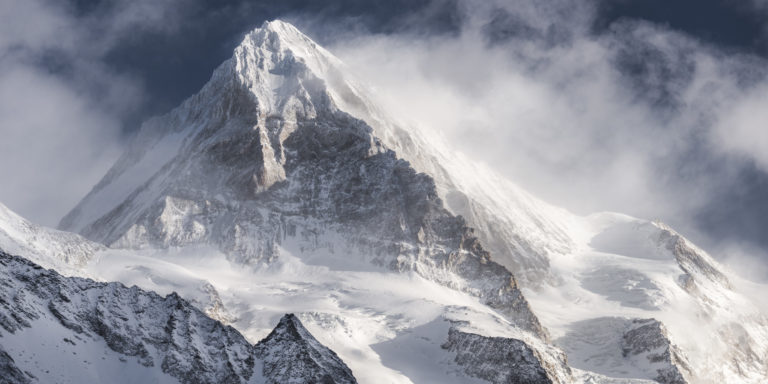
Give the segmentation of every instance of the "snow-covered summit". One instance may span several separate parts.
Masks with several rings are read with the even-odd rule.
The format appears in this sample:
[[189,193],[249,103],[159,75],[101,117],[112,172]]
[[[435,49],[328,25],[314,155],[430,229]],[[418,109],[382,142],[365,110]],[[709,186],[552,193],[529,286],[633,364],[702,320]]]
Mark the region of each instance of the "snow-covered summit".
[[[94,240],[110,244],[116,241],[135,220],[130,217],[117,228],[114,216],[106,226],[96,222],[118,209],[129,210],[121,203],[145,197],[132,195],[145,187],[160,188],[158,180],[150,181],[166,164],[179,157],[202,152],[212,144],[238,140],[253,143],[252,151],[240,144],[238,151],[249,153],[253,160],[263,164],[251,164],[249,172],[241,172],[243,179],[251,175],[253,192],[263,191],[285,178],[285,141],[297,127],[298,120],[324,120],[322,115],[334,112],[362,119],[360,136],[370,136],[369,152],[374,153],[390,149],[417,171],[429,174],[436,184],[436,192],[451,212],[464,217],[499,262],[514,271],[525,285],[537,285],[548,275],[548,256],[570,252],[574,246],[571,228],[574,217],[563,210],[548,205],[483,167],[442,145],[438,138],[426,137],[417,129],[401,125],[379,108],[365,88],[359,84],[339,60],[288,23],[273,20],[247,34],[229,59],[217,68],[208,84],[169,114],[147,122],[125,154],[85,199],[61,221],[60,228],[81,233]],[[192,140],[196,136],[205,140]]]

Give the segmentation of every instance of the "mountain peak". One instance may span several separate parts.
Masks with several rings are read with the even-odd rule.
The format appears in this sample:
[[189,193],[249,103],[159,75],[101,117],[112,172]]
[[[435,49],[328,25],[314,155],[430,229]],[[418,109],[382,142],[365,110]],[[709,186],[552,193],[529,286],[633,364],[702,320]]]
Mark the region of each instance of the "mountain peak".
[[280,37],[285,38],[297,38],[311,42],[311,39],[290,23],[277,19],[269,21],[265,21],[259,28],[253,30],[248,34],[276,34]]
[[323,79],[328,72],[343,66],[342,62],[292,25],[279,20],[265,22],[261,27],[253,30],[245,36],[234,52],[233,59],[237,73],[251,86],[266,80],[285,80],[273,78],[289,75],[311,75]]
[[[265,23],[246,35],[233,52],[233,56],[218,67],[209,82],[198,92],[166,115],[151,119],[144,124],[128,149],[103,179],[76,208],[61,220],[60,228],[89,234],[92,238],[111,244],[115,239],[110,233],[94,236],[101,226],[94,223],[99,220],[110,221],[104,216],[114,212],[125,199],[140,200],[132,193],[138,193],[152,178],[156,188],[163,189],[169,185],[155,176],[170,162],[198,154],[212,155],[226,143],[238,143],[240,148],[212,162],[222,160],[230,166],[229,162],[235,161],[234,153],[249,154],[239,159],[250,169],[254,170],[251,175],[237,175],[242,180],[253,178],[256,191],[262,191],[285,177],[282,167],[285,160],[282,143],[297,127],[297,122],[315,119],[319,112],[336,112],[339,93],[347,97],[351,93],[345,89],[338,91],[331,90],[329,84],[342,77],[340,61],[290,24],[276,20]],[[149,199],[139,203],[154,204]],[[134,215],[126,210],[123,214]]]
[[281,319],[278,324],[266,338],[259,342],[256,348],[256,355],[264,361],[264,370],[265,376],[275,377],[279,383],[291,382],[291,378],[302,377],[304,382],[331,383],[347,383],[352,384],[357,382],[351,371],[336,353],[316,340],[304,327],[299,319],[294,314],[286,314]]
[[312,50],[316,50],[320,47],[311,40],[311,39],[289,23],[278,20],[264,22],[261,27],[257,28],[246,34],[242,41],[236,50],[246,48],[265,48],[270,51],[277,52],[294,49],[300,52],[295,53],[307,53],[318,54]]

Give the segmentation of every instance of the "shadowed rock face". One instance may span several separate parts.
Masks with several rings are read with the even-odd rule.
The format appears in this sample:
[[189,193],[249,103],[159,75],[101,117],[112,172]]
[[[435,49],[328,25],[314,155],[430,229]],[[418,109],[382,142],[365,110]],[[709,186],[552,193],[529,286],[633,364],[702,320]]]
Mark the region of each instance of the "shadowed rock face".
[[127,356],[135,357],[140,364],[146,367],[160,366],[164,372],[185,383],[206,382],[237,383],[246,382],[252,375],[254,366],[253,347],[235,330],[209,318],[174,293],[164,298],[154,293],[143,291],[135,287],[128,288],[118,283],[100,283],[80,278],[67,278],[18,257],[0,253],[0,274],[4,278],[0,295],[0,325],[5,332],[14,333],[33,326],[37,320],[53,320],[81,337],[102,338],[111,350]]
[[[79,338],[103,340],[108,348],[122,355],[135,358],[138,363],[146,367],[160,367],[162,371],[184,383],[246,383],[253,377],[257,361],[264,359],[261,375],[268,383],[356,383],[351,372],[335,353],[316,341],[294,316],[288,314],[266,340],[253,346],[237,331],[210,318],[174,293],[165,297],[133,287],[129,288],[117,283],[99,283],[88,279],[63,277],[55,272],[47,270],[21,258],[0,251],[0,328],[11,334],[18,332],[34,332],[39,321],[57,322]],[[13,357],[0,349],[0,382],[27,383],[32,376],[24,373],[15,365]],[[85,364],[71,369],[89,369]],[[282,338],[274,335],[289,335]]]
[[684,376],[690,376],[691,371],[686,357],[670,340],[666,329],[661,322],[654,319],[634,319],[629,329],[623,336],[622,345],[622,352],[625,357],[632,355],[644,355],[649,362],[663,364],[655,371],[659,374],[653,378],[663,384],[684,384],[688,383]]
[[495,384],[566,384],[559,381],[553,381],[535,350],[522,341],[516,339],[499,337],[487,337],[475,334],[463,332],[453,327],[449,331],[448,341],[442,347],[456,354],[455,361],[462,366],[467,374]]

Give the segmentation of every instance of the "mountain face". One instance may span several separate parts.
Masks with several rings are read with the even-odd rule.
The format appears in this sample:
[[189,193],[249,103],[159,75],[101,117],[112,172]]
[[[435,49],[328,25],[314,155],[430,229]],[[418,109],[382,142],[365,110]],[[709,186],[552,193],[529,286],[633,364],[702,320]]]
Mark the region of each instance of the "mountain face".
[[[87,238],[118,248],[138,249],[214,245],[232,261],[253,266],[273,265],[280,257],[278,245],[307,256],[330,253],[334,265],[375,265],[397,272],[413,272],[426,279],[468,293],[495,310],[520,329],[546,340],[548,336],[520,291],[513,274],[492,259],[464,220],[445,209],[432,178],[416,171],[377,138],[368,124],[339,109],[338,96],[326,87],[325,78],[339,75],[340,62],[287,23],[273,22],[247,35],[232,58],[217,68],[210,82],[198,93],[169,114],[144,125],[134,144],[84,200],[62,220],[61,228],[78,231]],[[548,351],[559,367],[554,376],[569,377],[563,355]]]
[[21,258],[0,252],[0,281],[0,371],[4,374],[0,381],[9,383],[84,382],[102,381],[119,382],[242,383],[356,383],[351,371],[333,352],[319,343],[293,315],[286,315],[270,335],[290,335],[282,338],[269,337],[254,346],[233,328],[211,319],[174,293],[165,297],[133,287],[128,288],[118,283],[99,283],[86,279],[64,277]]
[[[402,383],[677,383],[765,382],[768,372],[768,319],[743,292],[747,287],[761,292],[722,268],[707,254],[667,226],[608,212],[581,218],[543,202],[418,129],[400,123],[381,109],[338,59],[290,25],[275,20],[247,34],[230,59],[217,68],[208,84],[171,112],[146,122],[126,152],[85,198],[60,223],[61,232],[38,227],[0,209],[0,249],[11,250],[68,275],[125,283],[172,296],[160,297],[132,288],[107,302],[147,300],[138,314],[118,310],[115,318],[144,319],[144,312],[159,312],[141,329],[116,327],[118,335],[157,335],[127,349],[151,377],[170,353],[156,340],[167,340],[178,329],[199,342],[172,350],[173,364],[221,364],[221,343],[206,332],[229,330],[203,313],[238,330],[225,344],[240,354],[224,371],[242,380],[248,372],[266,382],[329,382]],[[17,350],[0,352],[0,366],[13,378],[25,372]],[[61,311],[66,320],[87,317],[91,308],[83,298]],[[186,325],[167,330],[168,311],[187,321]],[[185,303],[181,314],[169,310],[169,301]],[[50,294],[34,302],[44,314]],[[19,307],[8,307],[9,318],[24,312]]]
[[[438,195],[432,177],[418,173],[373,135],[370,126],[340,110],[319,75],[332,76],[328,69],[339,65],[334,58],[286,23],[273,22],[247,36],[232,59],[220,66],[202,91],[165,117],[144,126],[136,143],[91,193],[62,222],[62,228],[78,230],[89,239],[121,248],[169,247],[196,244],[215,244],[237,262],[254,265],[273,262],[278,256],[275,246],[290,237],[303,250],[339,249],[354,262],[374,263],[394,270],[415,271],[426,278],[470,292],[523,327],[543,337],[545,332],[520,293],[515,279],[505,268],[493,262],[464,220],[448,212]],[[160,150],[170,160],[143,174],[142,170]],[[140,180],[125,191],[114,192],[125,179]],[[100,201],[117,201],[117,206],[103,209]],[[128,196],[124,201],[115,200],[109,193]]]

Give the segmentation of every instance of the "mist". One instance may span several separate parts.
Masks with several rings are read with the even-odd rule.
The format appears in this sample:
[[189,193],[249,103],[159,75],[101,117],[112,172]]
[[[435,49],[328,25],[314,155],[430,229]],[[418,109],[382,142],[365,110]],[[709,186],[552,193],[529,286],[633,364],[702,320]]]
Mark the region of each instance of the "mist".
[[756,281],[768,278],[767,269],[753,266],[766,264],[758,233],[752,241],[744,239],[749,232],[764,232],[766,222],[758,222],[742,236],[718,236],[722,226],[740,227],[741,222],[721,222],[712,212],[738,204],[732,190],[755,182],[744,177],[746,168],[759,175],[768,171],[768,88],[765,59],[754,55],[725,49],[655,24],[625,19],[599,34],[592,30],[597,8],[585,6],[577,10],[553,0],[547,4],[463,1],[461,30],[455,35],[427,36],[410,33],[356,35],[340,40],[330,48],[366,82],[374,86],[377,96],[395,115],[432,134],[444,136],[457,149],[482,162],[547,201],[580,214],[613,210],[643,218],[665,221],[733,267]]
[[0,0],[0,150],[4,155],[4,161],[0,163],[0,201],[34,222],[49,226],[56,226],[60,218],[79,201],[104,174],[121,152],[126,138],[122,131],[126,120],[140,105],[145,96],[142,80],[128,73],[115,71],[106,61],[113,48],[139,31],[174,29],[173,9],[182,2],[119,1],[97,7],[86,14],[80,13],[71,3],[39,0],[20,1]]

